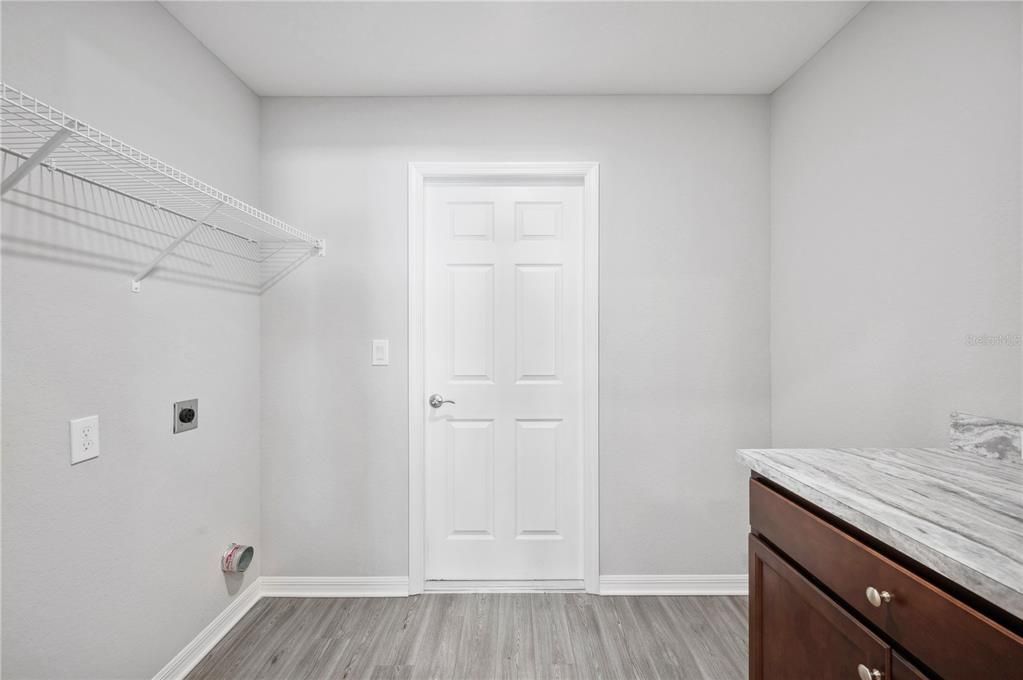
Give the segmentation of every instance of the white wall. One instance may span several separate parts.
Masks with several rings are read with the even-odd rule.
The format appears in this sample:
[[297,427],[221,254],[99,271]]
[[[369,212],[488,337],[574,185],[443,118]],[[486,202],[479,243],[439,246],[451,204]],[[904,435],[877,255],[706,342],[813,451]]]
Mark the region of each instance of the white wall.
[[872,3],[771,98],[772,126],[772,422],[774,446],[939,446],[947,443],[948,413],[953,410],[1016,418],[1020,410],[1020,350],[1011,344],[969,345],[967,336],[1020,334],[1020,6],[1015,3]]
[[[263,297],[263,521],[264,573],[275,576],[407,575],[407,162],[583,160],[601,162],[600,362],[601,572],[605,574],[720,574],[745,572],[746,475],[733,456],[736,447],[768,445],[768,113],[766,97],[481,98],[265,99],[263,105],[261,194],[268,210],[329,239],[329,257],[305,266]],[[391,366],[370,367],[370,340],[391,339]]]
[[[259,298],[150,278],[139,296],[128,292],[129,271],[154,251],[144,232],[14,192],[5,197],[3,212],[3,645],[5,678],[150,678],[225,606],[260,570],[258,559],[243,582],[224,580],[217,557],[231,540],[259,543]],[[248,201],[257,196],[259,109],[257,98],[156,3],[2,3],[3,80]],[[90,414],[101,416],[101,458],[70,468],[67,420]],[[172,401],[199,397],[201,428],[183,435],[170,435]],[[75,187],[37,172],[22,189],[60,199]]]

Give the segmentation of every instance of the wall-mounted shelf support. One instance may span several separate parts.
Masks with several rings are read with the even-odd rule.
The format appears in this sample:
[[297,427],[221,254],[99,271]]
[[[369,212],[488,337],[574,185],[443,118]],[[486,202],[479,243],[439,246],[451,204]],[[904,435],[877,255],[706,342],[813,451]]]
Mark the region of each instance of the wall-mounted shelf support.
[[141,282],[157,267],[160,262],[170,254],[207,220],[213,215],[222,204],[220,201],[216,201],[212,207],[204,214],[195,220],[187,230],[167,246],[146,266],[137,272],[133,277],[131,283],[131,291],[137,293],[141,291]]
[[323,239],[317,239],[314,246],[318,257],[326,257],[326,241]]
[[61,128],[55,134],[42,144],[36,152],[23,163],[18,166],[8,177],[4,179],[0,188],[0,195],[5,194],[16,185],[27,175],[38,166],[72,134],[71,129]]

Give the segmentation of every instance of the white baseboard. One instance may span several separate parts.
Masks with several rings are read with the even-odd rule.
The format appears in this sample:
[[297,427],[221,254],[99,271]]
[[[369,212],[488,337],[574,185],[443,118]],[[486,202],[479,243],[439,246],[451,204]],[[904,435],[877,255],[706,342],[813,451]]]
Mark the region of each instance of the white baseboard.
[[734,575],[604,575],[600,577],[600,595],[677,595],[681,596],[726,595],[748,595],[748,578],[746,574]]
[[179,680],[184,678],[192,669],[239,621],[261,598],[261,579],[257,578],[169,662],[155,675],[153,680]]
[[431,593],[525,593],[548,592],[584,592],[584,584],[583,579],[577,580],[513,580],[491,581],[426,581],[424,585],[424,592]]
[[263,576],[260,581],[263,597],[404,597],[409,595],[407,576],[395,577],[275,577]]

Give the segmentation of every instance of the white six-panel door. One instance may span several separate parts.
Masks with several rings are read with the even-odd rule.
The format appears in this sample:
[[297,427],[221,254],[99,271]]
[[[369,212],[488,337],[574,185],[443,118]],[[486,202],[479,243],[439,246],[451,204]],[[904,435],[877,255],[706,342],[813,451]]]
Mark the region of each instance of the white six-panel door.
[[583,578],[581,421],[582,407],[582,186],[428,185],[424,194],[425,289],[424,293],[425,389],[455,403],[433,408],[425,401],[425,579],[430,580],[574,580]]

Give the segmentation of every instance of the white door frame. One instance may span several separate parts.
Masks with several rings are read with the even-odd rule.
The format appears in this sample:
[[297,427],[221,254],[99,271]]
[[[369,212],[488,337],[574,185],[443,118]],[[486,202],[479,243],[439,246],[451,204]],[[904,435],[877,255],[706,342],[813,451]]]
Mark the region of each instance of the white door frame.
[[424,292],[425,288],[424,235],[424,189],[427,182],[546,181],[568,180],[583,183],[583,348],[582,487],[583,563],[585,591],[599,593],[598,412],[598,297],[599,165],[593,162],[495,163],[429,163],[411,162],[408,167],[409,185],[408,203],[409,421],[409,594],[423,593],[425,583],[425,381]]

